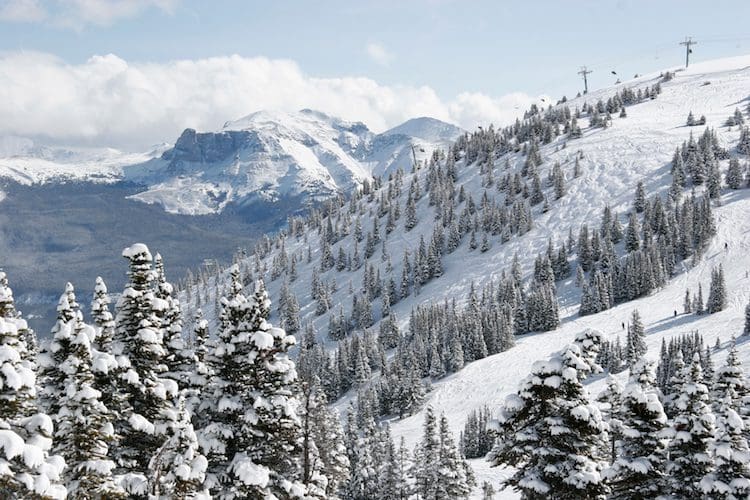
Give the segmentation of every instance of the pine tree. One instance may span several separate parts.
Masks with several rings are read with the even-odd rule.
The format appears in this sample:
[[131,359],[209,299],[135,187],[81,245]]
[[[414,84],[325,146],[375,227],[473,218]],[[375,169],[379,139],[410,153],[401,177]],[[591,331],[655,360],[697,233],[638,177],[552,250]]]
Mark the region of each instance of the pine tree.
[[94,294],[91,305],[91,317],[94,325],[97,329],[93,347],[99,351],[104,352],[110,352],[113,339],[115,326],[114,319],[110,311],[109,306],[110,302],[106,285],[101,277],[96,277]]
[[424,420],[422,437],[414,452],[414,466],[410,474],[414,480],[416,493],[422,498],[427,499],[438,499],[440,490],[439,478],[440,456],[441,447],[440,438],[438,434],[438,425],[433,408],[428,406],[425,410],[425,420]]
[[709,452],[709,445],[714,436],[714,416],[708,401],[708,389],[703,382],[700,356],[696,353],[690,366],[686,370],[687,376],[683,389],[675,403],[676,413],[672,423],[672,437],[669,447],[669,460],[667,467],[672,494],[678,497],[689,498],[693,495],[704,477],[711,471],[713,461]]
[[603,417],[607,422],[609,427],[610,449],[610,463],[614,463],[616,456],[616,442],[620,439],[622,426],[620,416],[623,389],[618,380],[614,375],[610,374],[607,378],[607,385],[605,389],[597,398],[597,402],[603,406],[601,409]]
[[738,158],[731,158],[729,162],[728,170],[726,176],[726,183],[729,188],[735,190],[740,189],[742,185],[742,172]]
[[726,306],[727,299],[726,286],[724,278],[723,267],[720,265],[718,269],[712,269],[712,274],[709,295],[706,307],[708,313],[712,314],[723,310]]
[[204,485],[208,463],[206,457],[200,452],[198,438],[192,424],[184,399],[180,398],[177,403],[179,414],[168,438],[152,461],[154,478],[153,482],[158,489],[154,492],[157,498],[166,493],[170,499],[183,500],[202,498],[209,498],[208,489]]
[[79,313],[79,306],[76,300],[74,288],[72,284],[68,282],[63,293],[59,299],[57,307],[57,317],[56,322],[52,329],[52,338],[47,346],[42,349],[39,358],[40,376],[40,402],[47,414],[56,422],[58,413],[60,409],[60,397],[67,389],[66,375],[62,368],[62,363],[71,356],[73,350],[72,341],[74,330],[73,324]]
[[747,498],[750,494],[750,448],[744,435],[745,423],[736,410],[735,398],[730,387],[719,405],[716,434],[716,438],[710,445],[710,449],[715,465],[715,470],[704,477],[700,484],[704,493],[713,497],[735,499]]
[[704,304],[702,289],[702,286],[699,282],[698,293],[694,296],[694,300],[693,309],[697,315],[701,315],[705,313]]
[[618,416],[622,430],[617,448],[617,458],[605,474],[612,491],[610,498],[615,499],[654,498],[665,490],[665,468],[667,441],[663,436],[667,423],[667,419],[660,402],[652,363],[642,359],[632,368],[630,379],[622,394],[622,404]]
[[525,498],[542,498],[552,495],[559,499],[596,498],[606,493],[607,488],[601,477],[602,464],[599,460],[597,451],[603,448],[606,437],[605,427],[598,410],[589,400],[583,381],[593,371],[598,371],[599,367],[594,362],[601,346],[601,333],[587,329],[576,337],[576,342],[544,363],[534,364],[533,373],[522,382],[517,393],[506,400],[500,427],[501,433],[495,446],[488,457],[492,465],[513,465],[518,471],[503,483],[520,491]]
[[155,306],[155,273],[152,267],[152,255],[144,244],[136,244],[123,251],[123,255],[129,262],[129,282],[118,301],[113,352],[122,362],[113,376],[116,386],[114,390],[123,396],[123,407],[113,409],[116,416],[115,431],[119,438],[113,447],[112,456],[118,466],[118,473],[124,474],[123,484],[128,494],[135,498],[145,498],[150,486],[147,477],[151,460],[166,439],[165,433],[169,422],[175,414],[172,402],[177,390],[176,384],[161,377],[167,370],[161,325],[157,311],[162,309]]
[[645,341],[645,330],[638,310],[634,310],[632,314],[630,323],[628,327],[627,348],[627,357],[628,365],[631,369],[646,353],[647,349]]
[[381,469],[380,475],[381,477],[380,486],[378,490],[378,499],[383,500],[405,500],[409,498],[410,488],[408,477],[409,468],[408,457],[409,453],[406,447],[404,438],[401,437],[399,449],[396,448],[393,441],[390,436],[390,429],[386,425],[385,454],[385,462]]
[[52,420],[45,413],[39,413],[35,403],[36,389],[36,366],[34,360],[28,356],[28,338],[32,335],[25,321],[15,309],[13,295],[5,273],[0,270],[0,434],[3,444],[0,454],[0,496],[7,498],[40,498],[65,499],[67,491],[60,481],[65,463],[61,456],[49,456],[53,428]]
[[154,310],[158,319],[157,323],[162,335],[162,341],[165,351],[164,363],[167,369],[163,377],[171,380],[178,384],[180,388],[186,387],[193,370],[192,352],[186,346],[182,334],[182,316],[180,303],[174,291],[172,284],[167,281],[161,255],[157,253],[154,258],[154,270],[156,278],[154,285]]
[[467,462],[460,457],[452,435],[450,431],[448,421],[444,414],[441,414],[439,425],[438,482],[438,498],[449,498],[453,499],[468,498],[475,483],[473,472]]
[[310,383],[303,382],[300,414],[302,433],[302,482],[308,487],[308,495],[326,498],[336,494],[349,475],[349,463],[344,444],[343,432],[337,415],[326,406],[327,400],[318,378],[314,377]]
[[201,432],[201,447],[208,456],[210,466],[205,483],[212,492],[221,492],[220,498],[261,498],[273,494],[288,498],[291,485],[295,485],[301,450],[300,422],[296,413],[297,401],[292,390],[296,375],[293,362],[288,358],[287,350],[296,342],[284,330],[272,327],[267,321],[270,313],[270,302],[262,281],[256,282],[254,294],[250,297],[244,296],[239,279],[239,271],[235,265],[231,271],[232,281],[228,297],[223,298],[217,341],[209,360],[214,374],[207,390],[205,405],[211,421]]
[[642,181],[638,181],[636,188],[634,203],[634,208],[637,213],[642,213],[644,210],[646,205],[645,190],[644,185]]
[[126,498],[125,492],[115,484],[112,474],[115,464],[108,457],[108,448],[113,439],[112,415],[100,400],[101,393],[94,388],[95,379],[91,370],[92,360],[90,342],[94,335],[93,328],[83,322],[81,311],[76,311],[76,315],[65,327],[70,329],[68,355],[59,365],[59,369],[63,376],[65,391],[57,395],[59,399],[59,409],[55,418],[54,451],[65,459],[66,467],[64,478],[71,498]]
[[690,314],[692,311],[692,303],[689,290],[686,290],[685,297],[683,304],[683,312],[686,314]]
[[637,217],[635,213],[631,213],[626,231],[625,242],[625,247],[626,251],[631,252],[640,249],[640,226]]
[[[671,363],[672,376],[667,378],[664,399],[664,407],[665,411],[670,418],[674,418],[679,410],[675,405],[682,392],[686,381],[687,374],[683,356],[682,349],[678,348],[675,353],[673,359],[669,360]],[[671,347],[669,353],[671,355]]]
[[[370,417],[360,426],[356,425],[356,420],[352,417],[347,420],[346,434],[351,435],[347,449],[351,466],[351,473],[345,488],[345,498],[353,500],[369,500],[373,492],[377,491],[379,480],[377,473],[378,465],[377,458],[378,435],[374,421]],[[361,435],[356,431],[358,427],[363,429]]]

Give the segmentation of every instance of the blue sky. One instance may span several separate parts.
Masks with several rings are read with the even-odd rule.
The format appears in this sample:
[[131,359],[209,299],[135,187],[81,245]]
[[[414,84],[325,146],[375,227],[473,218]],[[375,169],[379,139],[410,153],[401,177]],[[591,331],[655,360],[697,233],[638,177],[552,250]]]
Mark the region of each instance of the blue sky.
[[[127,65],[128,81],[161,67],[160,77],[170,79],[170,65],[179,60],[194,61],[217,60],[235,54],[250,62],[262,58],[272,65],[285,61],[293,63],[297,76],[315,87],[322,78],[329,86],[344,78],[359,100],[370,90],[379,99],[394,100],[388,109],[363,109],[362,120],[382,129],[405,117],[394,111],[401,101],[421,101],[412,111],[427,114],[433,104],[436,115],[468,127],[484,120],[506,121],[512,110],[543,95],[574,95],[582,85],[577,70],[583,63],[593,70],[588,84],[594,88],[612,84],[612,69],[624,77],[679,65],[684,61],[684,48],[677,43],[689,34],[699,41],[692,56],[694,61],[750,53],[750,2],[746,1],[454,1],[448,0],[302,1],[92,0],[0,0],[0,44],[5,58],[0,63],[0,74],[20,73],[7,63],[22,64],[25,53],[40,76],[38,65],[51,64],[55,70],[88,71],[80,98],[93,91],[102,105],[114,74],[123,75]],[[251,96],[243,93],[238,107],[284,107],[283,95],[262,96],[257,92]],[[119,62],[110,64],[99,92],[89,84],[102,68],[92,69],[91,56],[113,54]],[[104,132],[85,130],[69,140],[121,142],[126,130]],[[23,125],[14,133],[55,137],[61,134],[43,127]],[[336,113],[338,107],[311,91],[309,106]],[[184,124],[176,117],[171,127],[144,128],[144,133],[170,134]],[[220,117],[207,117],[194,110],[197,126],[214,126]],[[276,87],[286,83],[275,69],[263,80]],[[256,109],[222,109],[228,120]],[[222,78],[218,74],[204,84],[220,93]],[[6,114],[0,104],[0,121],[18,119],[19,109]],[[472,111],[468,106],[497,108],[490,112]],[[222,71],[214,64],[193,71]],[[258,66],[247,66],[247,74],[258,74]],[[290,107],[304,103],[302,97],[290,100]],[[178,94],[184,82],[180,80],[172,82]],[[0,130],[4,134],[15,132],[11,124]],[[168,114],[180,114],[178,102]],[[25,77],[34,78],[35,72],[28,70]],[[25,87],[16,76],[16,88]],[[242,86],[241,78],[230,86]],[[171,137],[155,137],[153,143]]]

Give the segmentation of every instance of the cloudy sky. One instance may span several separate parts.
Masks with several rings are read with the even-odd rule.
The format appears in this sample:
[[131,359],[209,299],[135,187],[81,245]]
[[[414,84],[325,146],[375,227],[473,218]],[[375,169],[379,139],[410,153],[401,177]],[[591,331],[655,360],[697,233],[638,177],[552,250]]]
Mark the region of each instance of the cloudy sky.
[[315,108],[347,119],[363,121],[378,132],[414,116],[430,115],[469,128],[490,122],[505,124],[542,96],[575,95],[582,85],[577,70],[583,63],[595,71],[590,76],[590,87],[613,84],[612,70],[624,77],[681,65],[685,49],[677,44],[688,34],[699,40],[692,57],[696,61],[750,52],[750,1],[623,0],[571,1],[345,0],[264,2],[237,0],[0,0],[0,136],[17,135],[61,144],[111,146],[134,150],[175,138],[183,128],[215,129],[225,122],[264,108],[288,110]]

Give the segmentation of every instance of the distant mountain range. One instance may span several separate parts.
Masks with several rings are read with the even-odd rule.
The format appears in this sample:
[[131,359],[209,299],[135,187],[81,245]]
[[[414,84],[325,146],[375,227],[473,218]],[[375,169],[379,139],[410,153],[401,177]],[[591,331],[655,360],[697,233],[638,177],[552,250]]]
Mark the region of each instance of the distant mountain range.
[[7,137],[0,141],[0,176],[25,184],[46,184],[73,180],[99,182],[130,181],[145,188],[131,197],[145,203],[161,205],[168,213],[191,215],[221,213],[229,205],[243,206],[257,202],[290,204],[290,209],[297,209],[308,202],[326,198],[336,193],[349,191],[373,175],[384,175],[398,168],[410,169],[414,160],[423,161],[437,148],[447,148],[464,130],[433,118],[416,118],[380,134],[375,134],[362,122],[349,122],[307,109],[295,113],[260,111],[227,123],[218,131],[200,132],[187,128],[171,147],[161,144],[142,154],[125,154],[113,149],[72,149],[38,146],[28,139]]
[[326,198],[338,192],[351,190],[373,175],[382,175],[399,168],[410,169],[414,153],[422,160],[436,148],[446,147],[464,132],[457,127],[431,118],[414,119],[381,134],[374,134],[362,122],[347,122],[316,111],[304,110],[294,113],[261,111],[225,124],[218,132],[198,132],[187,128],[177,140],[173,148],[167,150],[159,157],[128,169],[125,176],[150,188],[134,197],[140,201],[160,204],[168,211],[176,213],[200,214],[221,212],[230,202],[242,205],[255,201],[272,202],[290,198],[298,199],[302,202]]
[[110,148],[70,148],[37,144],[28,138],[0,137],[0,266],[13,276],[18,301],[43,336],[54,321],[54,307],[65,280],[74,280],[77,289],[85,298],[99,273],[115,291],[124,284],[125,274],[117,257],[121,249],[138,241],[173,257],[168,264],[171,280],[182,277],[186,269],[199,267],[205,259],[228,260],[238,247],[251,247],[257,236],[277,229],[292,214],[300,213],[312,203],[340,192],[347,193],[373,175],[386,174],[400,167],[410,171],[414,158],[424,162],[435,148],[445,148],[464,131],[452,125],[430,118],[417,118],[377,135],[362,123],[344,121],[312,110],[293,113],[262,111],[228,123],[214,133],[186,129],[173,145],[160,143],[141,153],[126,153]]

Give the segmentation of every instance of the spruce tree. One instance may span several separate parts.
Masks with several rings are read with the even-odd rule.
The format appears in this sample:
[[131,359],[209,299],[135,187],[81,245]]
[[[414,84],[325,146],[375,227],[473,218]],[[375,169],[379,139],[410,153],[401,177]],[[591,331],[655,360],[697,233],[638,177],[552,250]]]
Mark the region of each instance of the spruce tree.
[[60,408],[60,396],[66,392],[66,376],[61,367],[62,363],[71,356],[72,348],[73,323],[79,314],[79,306],[76,300],[74,288],[71,283],[66,283],[65,290],[59,299],[57,307],[57,317],[56,322],[52,329],[52,338],[39,355],[40,381],[40,402],[47,414],[55,421]]
[[[295,344],[294,338],[281,329],[272,327],[268,322],[270,303],[262,281],[256,282],[255,291],[251,297],[244,296],[238,270],[236,266],[231,269],[232,280],[228,296],[221,299],[222,310],[216,344],[210,357],[210,365],[214,374],[208,388],[204,404],[211,422],[201,431],[201,445],[210,462],[206,483],[213,493],[220,493],[220,498],[261,498],[271,495],[290,497],[290,488],[297,483],[301,448],[300,422],[296,412],[298,402],[293,391],[296,375],[294,364],[288,357],[287,350]],[[294,491],[305,491],[300,484]]]
[[684,386],[675,403],[676,413],[672,423],[669,450],[669,461],[667,465],[671,493],[677,497],[690,498],[700,487],[700,483],[713,467],[713,461],[708,448],[714,436],[715,417],[709,404],[708,389],[704,383],[699,353],[695,353],[691,364],[686,370],[687,376]]
[[668,422],[660,401],[652,362],[641,360],[632,368],[630,379],[622,394],[622,403],[618,416],[621,427],[621,433],[617,448],[617,458],[605,474],[611,489],[611,499],[655,498],[665,490],[665,468],[667,441],[663,435]]
[[112,416],[101,400],[101,392],[95,389],[95,379],[91,369],[92,357],[90,342],[94,335],[93,327],[85,324],[80,311],[75,311],[75,317],[65,325],[70,329],[67,357],[59,364],[59,369],[63,376],[65,391],[57,395],[59,399],[59,409],[55,419],[54,451],[65,459],[66,465],[64,476],[70,498],[126,498],[125,491],[116,485],[112,473],[116,465],[108,456],[109,445],[113,440]]
[[170,499],[183,500],[202,498],[209,498],[209,492],[204,484],[208,463],[206,457],[200,452],[198,439],[187,410],[184,398],[179,398],[177,403],[179,414],[171,430],[170,437],[162,446],[152,463],[154,467],[152,473],[155,477],[152,482],[157,485],[154,494],[159,498],[163,495],[168,494]]
[[637,308],[632,314],[630,323],[628,327],[627,346],[627,356],[628,366],[632,368],[646,353],[647,349],[645,341],[645,329]]
[[438,433],[438,423],[432,407],[428,406],[425,410],[422,437],[414,452],[414,466],[411,472],[415,485],[416,492],[421,498],[430,499],[438,499],[440,492],[439,475],[441,443]]
[[704,477],[700,484],[704,493],[712,497],[735,499],[747,498],[750,494],[750,448],[745,437],[745,423],[737,412],[736,395],[732,394],[733,390],[731,386],[718,406],[716,436],[715,440],[711,442],[710,449],[715,465],[715,470]]
[[640,226],[637,217],[635,213],[631,213],[626,231],[625,242],[625,247],[626,251],[631,252],[640,249]]
[[161,331],[165,352],[164,363],[167,369],[163,377],[173,380],[182,388],[186,387],[193,368],[192,352],[188,349],[182,336],[182,316],[180,304],[173,287],[167,280],[161,255],[157,253],[154,259],[155,285],[154,292],[155,313],[158,319],[158,326]]
[[721,311],[726,307],[727,297],[726,287],[723,270],[721,264],[718,269],[712,269],[712,274],[709,295],[707,303],[707,313],[712,314]]
[[522,493],[523,498],[542,498],[552,495],[559,499],[596,498],[608,492],[601,476],[602,465],[598,452],[603,448],[606,437],[605,427],[598,409],[590,400],[582,381],[591,373],[600,369],[594,362],[601,346],[601,334],[593,330],[587,330],[578,335],[574,343],[545,362],[535,364],[531,375],[521,382],[518,392],[507,399],[500,424],[500,436],[489,456],[492,465],[513,465],[518,471],[503,483]]
[[49,416],[39,412],[35,402],[36,392],[36,365],[34,359],[28,356],[28,340],[32,335],[25,321],[15,309],[13,295],[5,273],[0,270],[0,439],[3,443],[0,455],[0,496],[4,498],[40,498],[65,499],[67,491],[60,481],[65,464],[61,456],[49,456],[52,441],[53,425]]
[[105,283],[101,277],[97,277],[95,284],[94,294],[91,305],[91,317],[93,322],[93,326],[97,329],[95,339],[92,347],[102,352],[111,352],[111,344],[114,336],[115,322],[109,308],[110,300],[108,296],[108,291]]
[[322,389],[319,379],[315,375],[311,382],[302,382],[302,394],[300,412],[302,435],[302,481],[307,487],[309,496],[324,498],[336,495],[341,486],[349,478],[349,463],[344,442],[343,431],[337,414],[327,407],[327,399]]
[[742,188],[742,172],[738,158],[731,158],[729,162],[728,170],[726,176],[726,183],[729,188],[735,190]]
[[637,213],[642,213],[646,206],[646,197],[645,192],[644,185],[642,181],[638,181],[636,188],[635,196],[634,201],[634,208]]
[[118,466],[117,473],[124,475],[122,484],[132,498],[145,498],[153,485],[148,482],[151,461],[166,440],[169,423],[175,415],[173,401],[177,394],[177,385],[161,377],[167,370],[166,357],[159,313],[164,310],[161,303],[155,298],[155,274],[151,264],[153,260],[149,250],[144,244],[136,244],[123,250],[123,256],[129,261],[128,282],[117,304],[115,336],[112,348],[113,353],[118,359],[118,368],[112,375],[115,385],[113,390],[122,395],[122,407],[112,409],[116,416],[115,429],[118,439],[113,447],[112,457]]
[[610,459],[610,463],[613,463],[617,455],[616,450],[616,443],[620,438],[622,425],[620,417],[623,389],[618,380],[614,375],[610,374],[607,378],[607,385],[605,389],[599,396],[596,401],[602,405],[601,411],[604,418],[607,422],[609,427],[608,432],[610,440],[610,447],[609,451]]
[[378,490],[378,500],[405,500],[410,497],[411,490],[408,478],[409,468],[409,453],[406,447],[403,436],[400,441],[400,445],[397,449],[394,443],[390,436],[390,430],[386,426],[385,455],[385,462],[380,471],[381,481]]
[[439,424],[439,454],[438,463],[438,494],[436,498],[449,498],[453,499],[468,498],[476,481],[472,470],[466,461],[461,458],[450,430],[447,418],[442,413]]

